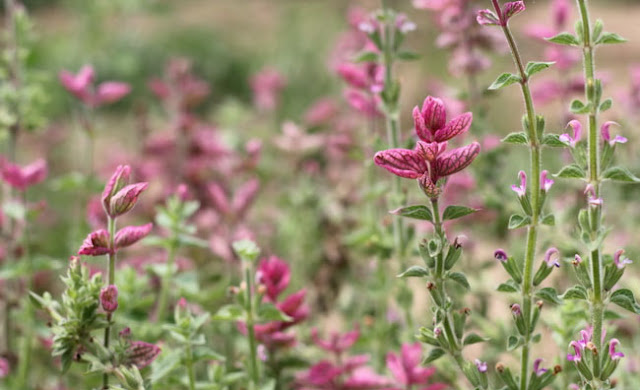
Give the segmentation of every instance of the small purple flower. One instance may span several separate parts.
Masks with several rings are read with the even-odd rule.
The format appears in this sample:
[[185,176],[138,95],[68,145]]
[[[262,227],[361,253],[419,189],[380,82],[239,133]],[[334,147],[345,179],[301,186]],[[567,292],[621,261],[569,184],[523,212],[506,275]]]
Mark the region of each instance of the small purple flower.
[[559,257],[559,252],[557,248],[553,247],[551,248],[550,248],[546,251],[544,260],[548,267],[557,266],[555,267],[560,267],[560,264],[558,260],[560,256]]
[[610,340],[609,345],[609,353],[611,360],[618,360],[625,356],[622,352],[616,352],[615,347],[619,344],[620,344],[619,340],[615,338],[614,338]]
[[614,254],[614,263],[618,269],[623,269],[626,265],[627,264],[631,264],[633,261],[629,259],[625,256],[623,256],[624,252],[625,252],[624,249],[618,249]]
[[554,180],[550,179],[547,178],[548,172],[547,170],[543,170],[540,175],[540,181],[543,192],[548,192],[554,183]]
[[587,201],[590,206],[595,207],[602,206],[603,202],[603,198],[596,197],[596,192],[592,184],[588,184],[585,188],[584,193],[587,197]]
[[628,142],[627,138],[619,135],[616,135],[612,140],[610,133],[610,127],[613,125],[621,126],[617,122],[611,121],[606,121],[601,127],[601,135],[604,141],[608,143],[612,148],[617,143],[622,144]]
[[118,307],[118,288],[114,285],[109,285],[101,289],[100,296],[100,301],[103,309],[108,313],[113,313]]
[[575,254],[574,260],[573,263],[572,261],[573,265],[577,265],[581,264],[583,260],[582,259],[579,254]]
[[486,362],[482,362],[481,360],[477,359],[475,359],[475,364],[477,368],[480,373],[486,373],[488,368]]
[[574,354],[567,354],[567,360],[578,363],[577,362],[581,361],[582,346],[577,342],[572,340],[569,346],[574,348]]
[[518,175],[519,175],[520,181],[520,186],[514,185],[512,185],[511,189],[517,194],[519,198],[523,198],[526,194],[527,182],[527,177],[525,172],[524,171],[520,171]]
[[575,148],[576,144],[580,141],[582,132],[582,127],[581,123],[577,120],[573,120],[568,123],[567,128],[571,127],[573,131],[573,138],[567,133],[560,135],[559,140],[567,144],[572,148]]
[[540,365],[544,360],[545,359],[539,358],[535,360],[533,366],[533,371],[538,377],[542,375],[548,371],[546,368],[541,368]]
[[[583,350],[590,342],[591,342],[593,334],[593,327],[591,326],[587,326],[586,328],[580,331],[581,339],[577,341],[577,342]],[[604,333],[603,336],[604,338]]]
[[501,249],[497,249],[494,253],[494,257],[501,262],[505,263],[508,259],[508,256],[505,250]]
[[434,330],[434,335],[437,337],[441,335],[443,331],[441,327],[435,327]]
[[521,307],[520,305],[516,303],[517,304],[512,304],[510,308],[511,308],[511,311],[514,316],[521,316],[522,314]]

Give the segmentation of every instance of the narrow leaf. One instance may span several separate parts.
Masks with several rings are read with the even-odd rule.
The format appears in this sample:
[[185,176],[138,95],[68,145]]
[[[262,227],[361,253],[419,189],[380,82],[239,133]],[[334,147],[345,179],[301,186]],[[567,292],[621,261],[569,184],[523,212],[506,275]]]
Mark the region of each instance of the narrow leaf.
[[478,211],[479,210],[463,206],[448,206],[445,210],[443,214],[443,220],[451,220],[455,219],[460,218]]
[[549,38],[546,39],[546,40],[553,43],[564,45],[569,45],[576,46],[580,44],[580,42],[577,37],[567,32],[563,32],[553,37]]
[[526,133],[522,132],[515,132],[509,134],[500,141],[504,143],[518,144],[522,144],[526,145],[529,143],[529,139]]
[[521,81],[520,77],[514,74],[508,73],[503,73],[489,86],[488,90],[496,90],[510,85]]
[[429,275],[429,273],[427,269],[423,267],[414,265],[407,269],[396,277],[402,278],[413,277],[424,277]]
[[422,205],[417,205],[413,206],[409,206],[397,209],[390,212],[392,214],[415,219],[425,220],[433,222],[433,215],[431,209],[426,206]]

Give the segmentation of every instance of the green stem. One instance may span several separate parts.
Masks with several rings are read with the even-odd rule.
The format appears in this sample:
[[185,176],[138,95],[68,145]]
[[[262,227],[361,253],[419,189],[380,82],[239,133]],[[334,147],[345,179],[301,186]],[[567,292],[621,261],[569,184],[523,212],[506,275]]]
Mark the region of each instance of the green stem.
[[[33,312],[31,303],[28,297],[29,292],[32,288],[33,277],[32,273],[33,265],[32,258],[29,247],[30,242],[28,217],[25,216],[25,221],[23,241],[24,255],[24,260],[27,266],[26,279],[26,285],[27,293],[23,305],[24,314],[23,333],[23,339],[21,344],[19,357],[20,361],[18,371],[18,379],[16,387],[21,389],[25,389],[29,388],[29,376],[31,359],[33,332]],[[25,210],[27,207],[27,193],[26,189],[23,193],[22,203]]]
[[156,316],[156,322],[161,322],[165,317],[166,309],[168,305],[169,293],[174,270],[173,271],[176,254],[178,247],[178,241],[174,234],[172,238],[169,249],[165,272],[162,277],[160,294]]
[[187,343],[186,348],[186,367],[188,375],[189,385],[189,389],[191,390],[195,390],[196,388],[195,383],[196,385],[195,376],[193,365],[193,355],[191,345],[190,343]]
[[[114,241],[116,226],[116,219],[109,216],[108,217],[109,246],[110,251],[108,255],[108,276],[107,285],[111,285],[115,284],[115,267],[116,257]],[[108,350],[110,343],[110,335],[112,319],[112,313],[108,313],[107,316],[108,326],[105,328],[103,345]],[[109,378],[106,372],[103,376],[103,389],[109,389]]]
[[248,261],[245,271],[245,282],[247,290],[246,306],[247,318],[247,328],[249,345],[250,361],[249,359],[250,373],[250,377],[255,387],[259,384],[259,374],[257,354],[257,349],[254,326],[254,309],[252,293],[253,285],[251,275],[251,267]]
[[[540,209],[540,188],[541,154],[537,131],[536,115],[533,101],[529,85],[529,80],[525,70],[525,66],[508,24],[505,22],[501,27],[509,45],[513,60],[519,74],[522,95],[525,105],[528,125],[528,134],[530,142],[530,180],[532,211],[532,221],[528,228],[527,236],[522,289],[522,309],[526,326],[530,327],[532,312],[533,267],[536,254],[537,231]],[[530,356],[530,345],[532,329],[527,329],[527,333],[522,350],[521,359],[520,390],[527,390],[529,377],[528,373]],[[498,0],[492,0],[495,9],[501,20],[504,20]]]
[[[597,198],[600,193],[600,151],[599,134],[597,128],[598,105],[599,105],[596,85],[594,48],[591,35],[591,26],[588,8],[587,0],[577,0],[580,16],[583,26],[583,33],[582,37],[583,45],[583,60],[585,83],[585,96],[590,106],[590,110],[588,114],[588,158],[589,180],[595,191]],[[591,308],[591,324],[593,328],[593,341],[599,354],[603,353],[602,346],[603,322],[604,312],[602,274],[602,262],[600,248],[591,251],[591,269],[593,289]],[[593,231],[598,234],[602,222],[601,213],[601,207],[589,207],[589,214]],[[593,370],[596,377],[600,374],[599,359],[593,359]]]

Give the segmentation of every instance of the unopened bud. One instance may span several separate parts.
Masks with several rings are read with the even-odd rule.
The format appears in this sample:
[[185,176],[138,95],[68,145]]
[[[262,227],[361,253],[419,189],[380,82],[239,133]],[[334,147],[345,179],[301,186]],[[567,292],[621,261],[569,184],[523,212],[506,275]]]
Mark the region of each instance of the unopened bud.
[[562,372],[562,367],[559,365],[555,365],[553,369],[553,374],[556,375],[561,372]]
[[102,307],[107,313],[113,313],[117,309],[118,305],[117,296],[118,298],[118,288],[114,285],[110,285],[101,289],[100,295],[100,299]]
[[503,363],[502,362],[498,362],[495,367],[496,371],[500,373],[503,373],[505,369],[505,367]]

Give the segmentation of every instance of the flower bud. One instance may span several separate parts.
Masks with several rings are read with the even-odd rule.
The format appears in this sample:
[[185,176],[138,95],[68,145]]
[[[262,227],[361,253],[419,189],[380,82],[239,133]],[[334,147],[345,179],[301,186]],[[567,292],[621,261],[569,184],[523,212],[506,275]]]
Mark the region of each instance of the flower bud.
[[148,183],[138,183],[129,185],[123,188],[114,195],[110,200],[110,204],[108,214],[113,218],[117,217],[131,210],[135,205],[140,194],[148,187]]
[[110,210],[111,198],[119,191],[128,184],[130,178],[130,174],[131,168],[127,165],[121,165],[116,168],[116,170],[110,179],[107,183],[103,191],[102,197],[102,201],[103,207],[106,213],[110,215]]
[[109,285],[101,289],[100,295],[100,299],[102,307],[107,313],[113,313],[118,307],[118,288],[114,285]]
[[130,346],[126,354],[126,359],[128,364],[135,365],[138,369],[142,369],[146,367],[152,363],[162,350],[156,345],[140,341],[134,341]]

